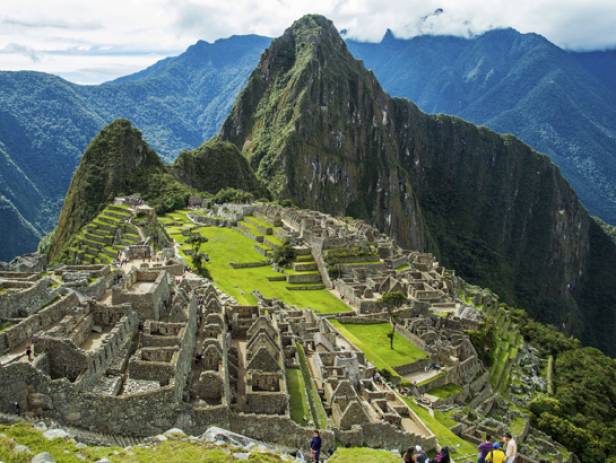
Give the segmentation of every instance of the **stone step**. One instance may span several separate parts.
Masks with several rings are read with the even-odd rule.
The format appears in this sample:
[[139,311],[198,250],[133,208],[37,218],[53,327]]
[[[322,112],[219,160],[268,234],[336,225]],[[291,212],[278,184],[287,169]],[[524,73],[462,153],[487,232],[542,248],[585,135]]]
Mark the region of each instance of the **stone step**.
[[293,270],[299,272],[317,271],[318,269],[316,262],[294,262],[293,265]]
[[130,217],[130,215],[122,214],[113,211],[107,210],[106,209],[103,213],[104,216],[110,217],[118,219],[122,221],[127,221]]
[[296,246],[292,248],[296,256],[301,256],[312,255],[311,250],[309,247],[303,246]]
[[325,285],[321,284],[315,284],[303,285],[300,284],[296,285],[290,285],[286,286],[286,290],[299,291],[320,290],[321,290],[325,289]]
[[106,217],[105,215],[101,215],[96,219],[103,223],[108,225],[117,227],[119,221],[109,217]]

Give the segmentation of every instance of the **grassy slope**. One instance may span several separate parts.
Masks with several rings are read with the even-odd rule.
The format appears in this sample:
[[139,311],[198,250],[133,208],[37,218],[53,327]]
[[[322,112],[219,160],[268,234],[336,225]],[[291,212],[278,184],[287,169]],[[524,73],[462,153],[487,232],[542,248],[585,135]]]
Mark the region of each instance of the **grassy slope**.
[[328,462],[331,463],[398,463],[402,459],[388,451],[363,448],[339,448]]
[[305,426],[309,424],[309,418],[311,413],[305,386],[301,370],[298,368],[290,368],[286,370],[287,376],[287,381],[289,389],[291,414],[291,418],[300,425]]
[[455,384],[448,384],[443,386],[428,390],[427,393],[441,399],[446,399],[462,391],[464,389],[460,386]]
[[409,406],[422,420],[435,435],[438,441],[441,446],[447,446],[456,450],[454,457],[457,463],[474,462],[476,459],[476,446],[460,438],[449,429],[450,420],[440,412],[436,411],[433,417],[428,410],[417,404],[413,398],[404,397],[404,400]]
[[[170,463],[232,463],[240,460],[233,457],[233,453],[242,451],[223,447],[218,447],[206,442],[188,442],[177,440],[169,440],[156,445],[142,446],[133,447],[128,450],[114,447],[90,447],[79,449],[75,446],[75,441],[68,439],[58,439],[51,441],[44,438],[41,433],[26,423],[10,426],[0,425],[0,432],[7,437],[0,437],[0,461],[7,463],[28,463],[33,455],[42,452],[49,452],[58,463],[72,463],[95,462],[103,458],[107,459],[112,463],[149,463],[155,461]],[[249,463],[278,463],[283,461],[280,457],[271,454],[253,453],[248,460],[243,460]],[[17,444],[26,445],[33,453],[14,453],[12,449]]]
[[[209,255],[210,261],[204,265],[208,270],[217,287],[229,295],[235,297],[240,304],[256,304],[256,299],[251,291],[258,290],[266,297],[275,297],[290,305],[313,310],[323,314],[345,312],[350,310],[348,306],[327,290],[293,291],[286,290],[287,282],[269,282],[266,277],[281,276],[268,266],[244,269],[232,269],[229,262],[243,263],[263,261],[265,258],[255,250],[256,242],[246,237],[234,229],[218,227],[199,227],[197,232],[208,238],[208,242],[201,244],[200,251]],[[185,239],[180,233],[180,227],[169,226],[170,222],[174,220],[180,221],[186,226],[189,222],[184,212],[180,211],[165,216],[160,219],[173,239],[179,243],[184,243]],[[188,264],[193,264],[189,256],[183,256]],[[183,247],[190,248],[190,244]]]
[[397,332],[394,339],[394,350],[390,349],[390,342],[388,335],[391,331],[391,325],[387,323],[371,324],[367,325],[355,324],[342,324],[335,320],[331,323],[356,347],[364,352],[368,360],[374,364],[377,368],[388,370],[394,374],[393,368],[412,363],[421,359],[427,358],[427,354],[417,346],[412,343]]

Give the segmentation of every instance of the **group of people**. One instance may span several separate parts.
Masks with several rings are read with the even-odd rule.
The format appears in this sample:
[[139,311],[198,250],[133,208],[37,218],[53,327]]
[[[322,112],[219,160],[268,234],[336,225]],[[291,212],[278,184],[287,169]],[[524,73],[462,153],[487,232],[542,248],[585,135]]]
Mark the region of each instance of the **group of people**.
[[491,436],[487,436],[485,441],[480,444],[478,448],[479,452],[478,463],[515,463],[517,456],[517,443],[510,433],[505,433],[502,438],[502,442],[494,441]]
[[450,463],[451,459],[448,447],[443,447],[435,456],[431,461],[427,454],[420,445],[417,445],[408,449],[404,452],[403,459],[403,463]]
[[[485,441],[480,444],[478,448],[479,453],[477,463],[515,463],[517,456],[517,445],[515,440],[509,432],[502,437],[502,441],[494,441],[491,436],[487,436]],[[451,463],[450,451],[448,447],[443,447],[431,460],[421,446],[417,445],[408,449],[403,456],[403,463]]]

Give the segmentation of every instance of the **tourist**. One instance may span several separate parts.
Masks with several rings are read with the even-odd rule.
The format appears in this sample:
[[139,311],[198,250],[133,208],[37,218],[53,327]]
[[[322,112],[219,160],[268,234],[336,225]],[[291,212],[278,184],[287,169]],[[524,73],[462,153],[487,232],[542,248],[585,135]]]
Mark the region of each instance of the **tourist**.
[[485,461],[488,463],[506,463],[506,456],[501,447],[500,443],[497,442],[493,444],[493,447],[486,457]]
[[487,435],[485,441],[478,446],[479,453],[477,462],[480,463],[485,463],[486,459],[486,457],[493,447],[493,444],[492,439],[490,435]]
[[410,447],[404,452],[403,459],[403,463],[416,463],[417,461],[416,455],[414,451],[414,448]]
[[33,361],[33,354],[32,345],[30,344],[29,343],[26,349],[26,354],[28,358],[28,361],[31,362]]
[[451,460],[448,447],[443,447],[437,454],[435,457],[434,462],[437,463],[451,463]]
[[19,403],[17,402],[15,402],[14,405],[15,413],[17,416],[21,416],[21,408]]
[[322,442],[320,435],[320,431],[315,429],[313,433],[313,436],[310,443],[311,454],[313,463],[319,463],[320,459],[320,454],[321,450]]
[[505,453],[507,458],[506,463],[514,463],[516,459],[517,455],[517,443],[512,437],[511,433],[508,432],[503,436],[503,440],[505,444]]
[[416,460],[415,458],[416,463],[427,463],[428,461],[428,457],[427,455],[420,445],[416,445],[415,448],[415,454]]

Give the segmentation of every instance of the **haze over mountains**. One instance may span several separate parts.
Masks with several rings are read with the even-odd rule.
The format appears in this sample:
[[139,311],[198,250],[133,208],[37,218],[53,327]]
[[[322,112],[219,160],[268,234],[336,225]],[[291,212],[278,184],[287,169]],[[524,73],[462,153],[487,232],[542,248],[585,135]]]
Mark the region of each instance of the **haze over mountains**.
[[[72,174],[85,147],[100,128],[118,116],[127,118],[144,133],[145,140],[165,159],[171,160],[184,148],[195,147],[217,131],[270,39],[253,35],[236,36],[213,43],[199,42],[177,57],[165,59],[143,71],[99,86],[78,86],[51,75],[29,72],[0,72],[0,226],[6,245],[0,252],[0,260],[34,249],[40,237],[52,229]],[[411,98],[425,111],[450,113],[503,132],[510,132],[551,157],[559,166],[590,212],[612,223],[616,222],[616,86],[614,75],[616,57],[613,52],[567,53],[536,34],[521,34],[510,29],[492,31],[472,39],[437,36],[423,36],[403,41],[388,33],[380,43],[347,42],[351,52],[371,68],[388,93]]]

